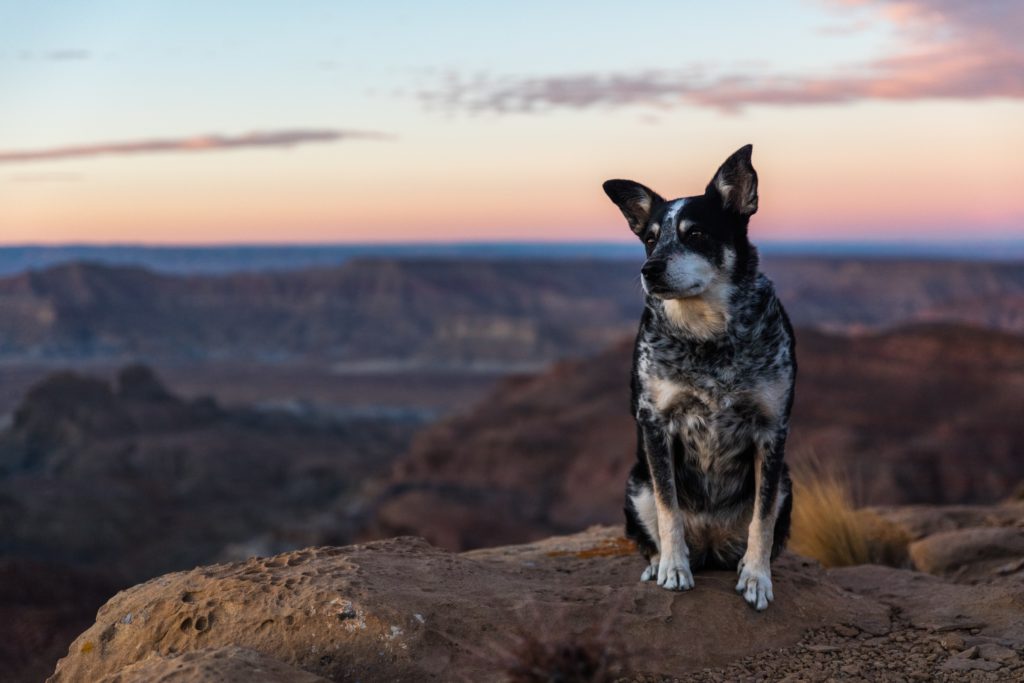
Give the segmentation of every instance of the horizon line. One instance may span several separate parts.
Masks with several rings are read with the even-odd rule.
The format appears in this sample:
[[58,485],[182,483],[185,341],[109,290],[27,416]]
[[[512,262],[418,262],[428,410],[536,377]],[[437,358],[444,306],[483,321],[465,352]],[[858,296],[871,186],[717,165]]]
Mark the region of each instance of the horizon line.
[[[620,239],[581,240],[507,239],[450,239],[375,241],[346,240],[328,241],[242,241],[207,242],[157,242],[135,241],[88,242],[79,241],[53,242],[0,242],[0,249],[51,249],[74,248],[119,249],[167,249],[284,248],[304,249],[327,248],[360,248],[525,246],[622,247],[638,244],[635,238],[624,237]],[[842,247],[855,246],[912,247],[937,247],[1017,245],[1024,246],[1024,237],[982,236],[970,239],[953,239],[934,236],[927,238],[912,238],[902,237],[890,239],[874,238],[857,239],[847,238],[830,239],[826,238],[802,239],[798,238],[758,239],[752,245]]]

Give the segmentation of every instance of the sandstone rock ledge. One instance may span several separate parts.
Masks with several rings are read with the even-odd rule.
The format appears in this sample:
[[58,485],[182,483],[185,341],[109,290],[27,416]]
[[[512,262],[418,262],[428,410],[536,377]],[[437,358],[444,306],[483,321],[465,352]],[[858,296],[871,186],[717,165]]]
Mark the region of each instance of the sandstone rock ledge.
[[[220,681],[403,681],[496,680],[493,654],[507,645],[511,634],[528,630],[558,638],[600,622],[634,656],[634,669],[654,678],[685,675],[780,651],[797,652],[806,633],[844,634],[868,644],[887,638],[900,626],[943,633],[958,628],[978,630],[985,627],[969,614],[974,595],[963,596],[946,622],[920,605],[942,580],[902,570],[852,568],[832,577],[813,562],[786,553],[775,563],[775,602],[765,614],[752,611],[735,592],[732,572],[700,572],[693,591],[674,594],[638,580],[643,564],[616,528],[593,528],[585,532],[532,544],[452,554],[411,536],[340,548],[315,548],[166,575],[117,594],[99,611],[96,623],[73,642],[50,682]],[[892,586],[916,596],[915,608],[925,623],[907,625]],[[1012,601],[1000,626],[1009,626],[1021,603]]]

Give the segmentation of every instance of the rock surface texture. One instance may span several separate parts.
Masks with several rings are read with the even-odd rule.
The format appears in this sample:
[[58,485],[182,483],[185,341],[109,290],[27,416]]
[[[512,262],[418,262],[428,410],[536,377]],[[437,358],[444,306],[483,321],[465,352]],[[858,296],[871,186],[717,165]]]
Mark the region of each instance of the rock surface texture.
[[50,682],[216,681],[399,681],[502,680],[501,664],[524,632],[546,641],[567,641],[597,625],[610,648],[628,653],[630,680],[732,680],[750,678],[805,680],[957,680],[1021,680],[1024,639],[1024,586],[1017,575],[971,586],[916,572],[873,566],[826,571],[813,562],[785,553],[774,566],[776,602],[763,614],[749,609],[735,592],[732,572],[700,572],[693,591],[675,594],[638,580],[643,564],[618,529],[597,527],[582,533],[530,544],[452,554],[409,536],[342,548],[315,548],[166,575],[117,594],[99,612],[96,623],[75,640]]

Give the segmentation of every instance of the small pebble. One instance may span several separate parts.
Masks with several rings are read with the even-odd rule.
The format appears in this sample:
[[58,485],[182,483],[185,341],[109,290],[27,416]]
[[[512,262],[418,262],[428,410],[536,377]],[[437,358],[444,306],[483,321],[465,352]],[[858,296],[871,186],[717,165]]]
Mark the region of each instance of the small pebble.
[[960,651],[960,650],[964,649],[965,642],[962,636],[954,632],[948,632],[942,636],[939,640],[942,646],[948,650]]
[[974,659],[978,657],[979,650],[978,646],[973,646],[961,652],[957,655],[954,655],[958,658],[967,659]]
[[835,632],[839,635],[849,638],[855,637],[859,634],[859,630],[855,628],[845,625],[839,625],[834,627]]
[[1017,653],[1013,650],[999,645],[990,643],[981,645],[977,647],[978,655],[985,660],[1001,663],[1008,663],[1016,661],[1018,657]]

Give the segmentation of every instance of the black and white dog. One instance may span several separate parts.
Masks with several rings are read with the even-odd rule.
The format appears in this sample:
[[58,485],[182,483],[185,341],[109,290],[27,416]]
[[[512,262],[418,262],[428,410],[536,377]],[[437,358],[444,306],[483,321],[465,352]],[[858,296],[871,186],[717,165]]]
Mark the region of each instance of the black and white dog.
[[763,611],[773,599],[770,562],[781,551],[788,535],[792,505],[791,482],[783,460],[796,373],[794,339],[790,322],[768,279],[758,272],[758,253],[748,240],[748,221],[758,207],[757,175],[751,164],[752,145],[734,152],[720,167],[702,195],[667,201],[640,183],[611,179],[602,186],[646,247],[647,258],[640,273],[647,300],[635,345],[632,378],[632,407],[638,430],[638,460],[626,482],[626,530],[649,564],[640,578],[673,591],[693,588],[692,568],[738,568],[737,589],[751,606]]

